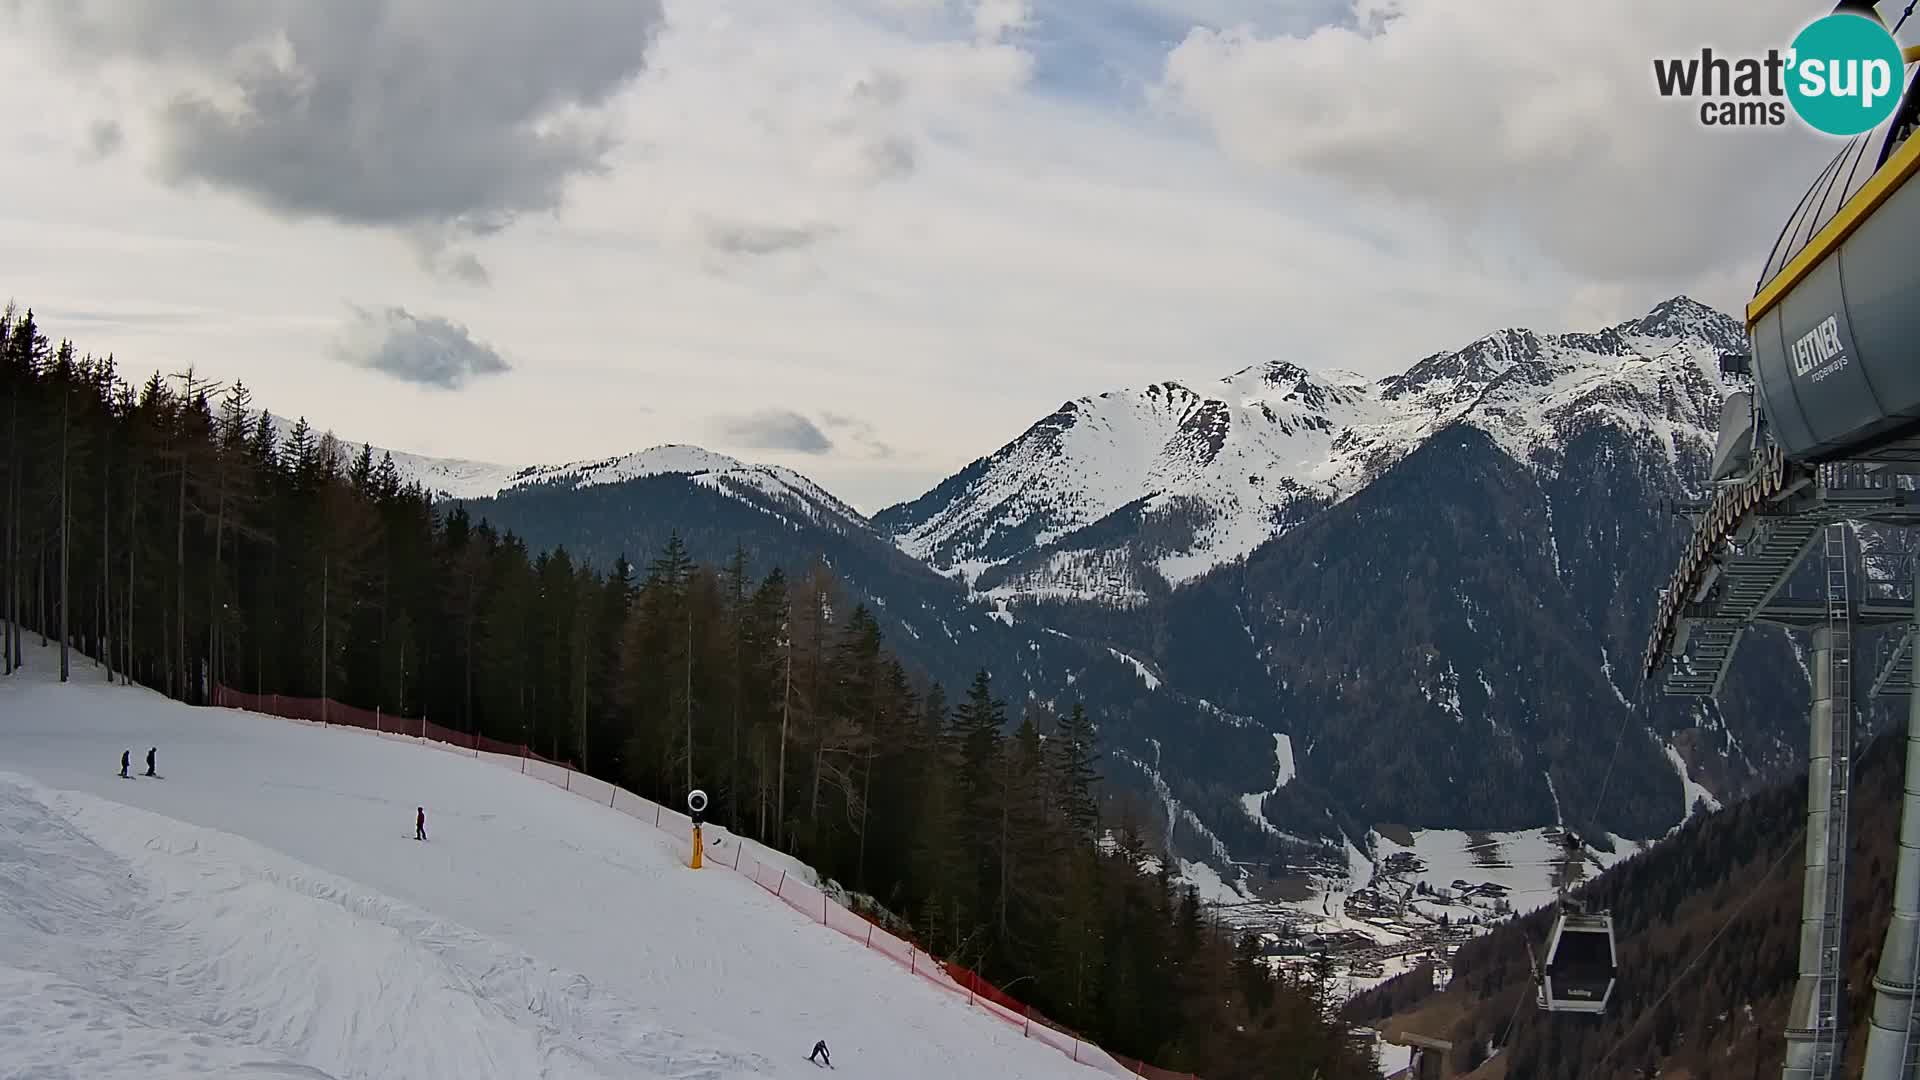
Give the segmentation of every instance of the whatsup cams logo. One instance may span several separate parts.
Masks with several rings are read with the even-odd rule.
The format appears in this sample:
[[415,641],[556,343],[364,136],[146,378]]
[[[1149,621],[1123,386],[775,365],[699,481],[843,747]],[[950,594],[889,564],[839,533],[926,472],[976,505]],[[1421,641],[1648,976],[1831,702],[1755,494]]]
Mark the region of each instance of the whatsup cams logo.
[[1817,20],[1802,29],[1786,50],[1771,49],[1763,56],[1722,56],[1708,46],[1697,56],[1654,59],[1656,90],[1665,98],[1700,99],[1700,122],[1709,127],[1782,126],[1790,111],[1810,127],[1828,135],[1851,136],[1871,129],[1886,119],[1898,105],[1904,70],[1902,51],[1893,35],[1874,18],[1843,11]]

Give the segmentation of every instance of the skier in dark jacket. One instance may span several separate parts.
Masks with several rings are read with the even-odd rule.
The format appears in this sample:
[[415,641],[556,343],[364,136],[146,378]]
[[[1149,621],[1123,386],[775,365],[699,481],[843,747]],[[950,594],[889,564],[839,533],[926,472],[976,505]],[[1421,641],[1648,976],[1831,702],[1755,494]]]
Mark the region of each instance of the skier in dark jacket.
[[819,1040],[815,1045],[809,1057],[809,1061],[819,1064],[824,1063],[827,1067],[832,1068],[827,1046],[824,1040]]
[[157,775],[155,769],[155,760],[157,748],[150,748],[146,758],[147,767],[145,775],[148,777],[154,777]]
[[123,750],[121,766],[120,776],[124,778],[130,778],[130,750]]
[[417,808],[416,827],[416,839],[422,841],[426,840],[427,838],[424,826],[424,807]]

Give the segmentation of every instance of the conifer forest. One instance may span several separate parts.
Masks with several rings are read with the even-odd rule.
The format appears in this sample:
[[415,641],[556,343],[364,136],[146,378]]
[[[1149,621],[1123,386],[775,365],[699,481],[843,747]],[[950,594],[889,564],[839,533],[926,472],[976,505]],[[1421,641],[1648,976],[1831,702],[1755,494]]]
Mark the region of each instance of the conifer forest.
[[695,786],[711,795],[710,819],[802,858],[873,905],[936,955],[968,965],[1054,1020],[1113,1050],[1211,1079],[1374,1076],[1369,1056],[1349,1043],[1326,986],[1274,975],[1255,947],[1210,920],[1192,889],[1177,890],[1137,818],[1101,792],[1099,732],[1075,702],[1003,702],[987,670],[961,688],[934,685],[892,655],[872,615],[819,563],[804,573],[751,576],[745,550],[720,565],[698,565],[678,540],[595,567],[559,548],[541,551],[405,481],[391,459],[263,409],[246,388],[190,367],[138,376],[49,333],[26,308],[9,307],[0,318],[0,606],[5,671],[91,666],[191,705],[209,704],[214,689],[328,698],[515,743],[673,806]]

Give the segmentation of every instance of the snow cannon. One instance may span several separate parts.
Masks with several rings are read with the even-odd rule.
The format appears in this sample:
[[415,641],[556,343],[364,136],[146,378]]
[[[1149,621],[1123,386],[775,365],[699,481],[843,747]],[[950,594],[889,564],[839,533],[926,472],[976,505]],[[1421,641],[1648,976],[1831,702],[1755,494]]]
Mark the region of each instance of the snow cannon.
[[702,826],[704,813],[708,806],[708,798],[704,790],[695,789],[689,792],[687,802],[692,824],[692,849],[691,868],[697,870],[702,868],[703,852]]
[[1757,402],[1770,438],[1792,463],[1804,465],[1835,461],[1920,461],[1920,364],[1914,363],[1920,343],[1920,259],[1916,259],[1912,240],[1920,233],[1920,184],[1910,182],[1920,167],[1920,140],[1911,139],[1920,116],[1920,80],[1912,77],[1920,46],[1904,50],[1909,72],[1900,104],[1882,125],[1849,139],[1803,195],[1776,238],[1746,312]]

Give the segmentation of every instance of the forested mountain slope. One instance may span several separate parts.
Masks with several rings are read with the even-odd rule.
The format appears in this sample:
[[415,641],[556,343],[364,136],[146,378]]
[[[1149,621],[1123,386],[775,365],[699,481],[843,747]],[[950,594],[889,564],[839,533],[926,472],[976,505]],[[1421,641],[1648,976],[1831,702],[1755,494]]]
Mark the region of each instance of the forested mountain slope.
[[[1803,777],[1691,822],[1666,841],[1604,873],[1579,894],[1614,916],[1621,973],[1609,1011],[1600,1017],[1543,1014],[1531,1006],[1527,943],[1539,949],[1550,921],[1548,910],[1503,926],[1460,947],[1453,980],[1444,992],[1434,992],[1423,970],[1355,1000],[1348,1015],[1455,1041],[1462,1049],[1455,1066],[1464,1073],[1485,1061],[1489,1045],[1500,1046],[1507,1080],[1629,1080],[1650,1066],[1698,1080],[1733,1080],[1779,1075],[1798,952],[1806,789]],[[1906,740],[1889,735],[1875,741],[1856,757],[1847,900],[1850,1063],[1860,1062],[1872,999],[1871,984],[1890,910]]]

